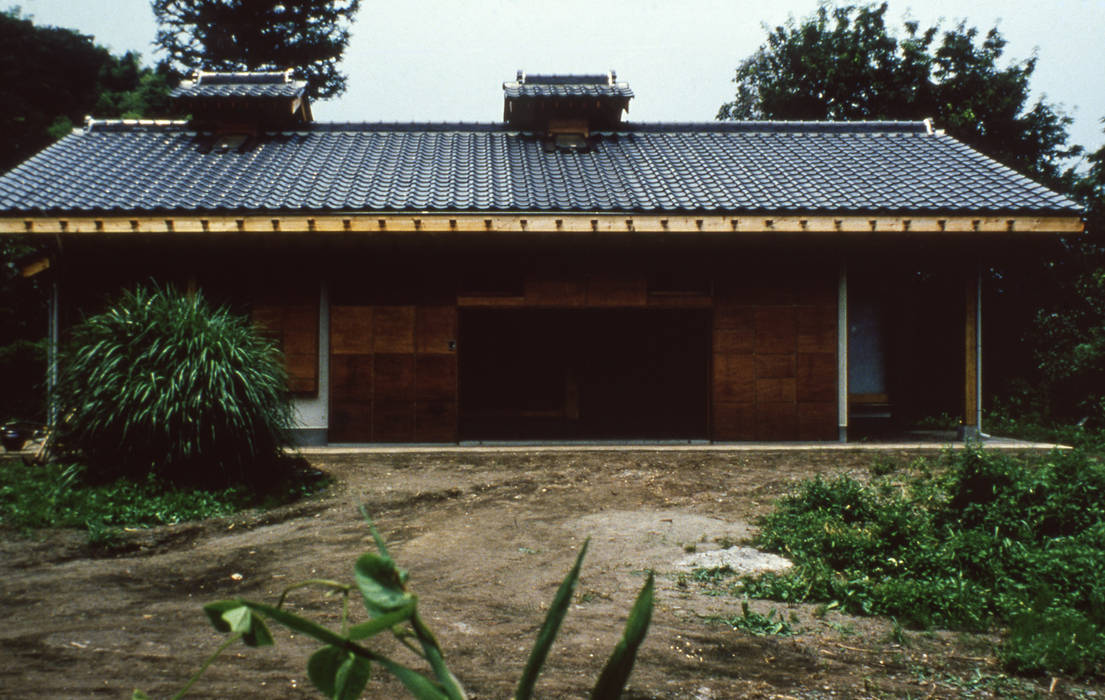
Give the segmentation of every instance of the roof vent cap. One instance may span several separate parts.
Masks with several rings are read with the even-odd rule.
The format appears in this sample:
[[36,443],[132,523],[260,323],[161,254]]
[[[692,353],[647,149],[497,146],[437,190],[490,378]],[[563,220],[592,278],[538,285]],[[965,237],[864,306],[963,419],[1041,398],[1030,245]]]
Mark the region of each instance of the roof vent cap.
[[284,128],[312,121],[309,101],[306,95],[307,81],[293,79],[291,69],[276,71],[236,72],[197,71],[169,94],[178,110],[191,113],[195,127],[219,131],[254,131],[269,128]]
[[521,130],[542,132],[548,135],[554,131],[562,133],[566,124],[583,125],[581,133],[585,135],[590,131],[618,129],[624,112],[628,112],[628,103],[634,95],[627,83],[617,81],[616,73],[612,70],[601,74],[528,74],[519,69],[515,81],[504,82],[504,121]]

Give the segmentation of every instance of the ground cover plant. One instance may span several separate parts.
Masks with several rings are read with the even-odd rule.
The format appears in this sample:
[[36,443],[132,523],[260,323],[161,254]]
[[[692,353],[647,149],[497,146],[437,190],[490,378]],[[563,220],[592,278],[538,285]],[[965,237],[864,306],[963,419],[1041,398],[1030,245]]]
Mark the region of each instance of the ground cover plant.
[[919,466],[918,473],[903,480],[888,474],[869,485],[847,476],[806,481],[797,492],[780,500],[774,511],[762,519],[755,545],[790,557],[796,564],[790,571],[744,578],[734,591],[740,595],[785,601],[834,603],[852,614],[891,616],[903,625],[981,631],[997,626],[1007,629],[999,655],[1009,670],[1028,673],[1045,672],[1088,676],[1105,674],[1105,544],[1105,468],[1097,458],[1081,450],[1054,451],[1044,458],[1030,459],[971,448]]
[[[418,598],[407,590],[407,573],[395,564],[384,541],[362,508],[378,551],[362,554],[354,565],[354,585],[326,579],[310,579],[285,588],[275,606],[241,599],[219,601],[206,605],[203,610],[216,630],[229,635],[173,699],[183,697],[217,658],[237,640],[252,648],[275,644],[266,620],[324,643],[307,661],[308,678],[321,694],[335,700],[352,700],[362,696],[374,665],[394,675],[412,696],[421,700],[462,700],[468,696],[446,663],[442,649],[418,610]],[[616,700],[622,694],[649,626],[653,609],[654,579],[650,571],[631,610],[623,634],[600,673],[590,696],[596,700]],[[554,597],[513,695],[516,700],[531,699],[539,676],[571,603],[589,541],[585,541]],[[341,595],[341,631],[334,631],[283,607],[290,593],[306,587],[319,587]],[[389,631],[430,669],[427,675],[366,646],[364,641]],[[349,595],[359,592],[369,617],[368,621],[349,626]],[[133,700],[148,700],[148,694],[135,689]]]
[[209,305],[200,293],[184,294],[169,288],[141,288],[124,294],[111,308],[76,325],[61,360],[56,400],[59,419],[51,439],[59,456],[88,466],[88,476],[110,480],[120,476],[142,479],[152,472],[169,481],[220,487],[269,479],[287,463],[282,450],[288,443],[293,410],[278,349],[254,329],[248,319]]
[[0,458],[0,525],[23,530],[51,527],[87,528],[90,543],[109,546],[121,538],[120,528],[159,526],[228,515],[252,507],[268,508],[293,501],[323,488],[328,481],[322,472],[306,468],[295,469],[282,479],[252,490],[240,484],[214,490],[170,484],[151,473],[142,479],[121,478],[106,482],[87,480],[84,466],[74,463],[35,464],[18,457]]

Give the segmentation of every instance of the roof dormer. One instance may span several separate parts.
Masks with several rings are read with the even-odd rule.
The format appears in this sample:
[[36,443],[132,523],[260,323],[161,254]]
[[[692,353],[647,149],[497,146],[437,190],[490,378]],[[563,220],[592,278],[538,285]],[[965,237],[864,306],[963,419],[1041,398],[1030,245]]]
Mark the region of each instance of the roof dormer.
[[633,95],[627,83],[618,82],[615,71],[604,74],[582,75],[529,75],[518,70],[516,81],[504,82],[504,122],[521,130],[539,132],[557,140],[586,139],[592,131],[617,129]]
[[219,131],[254,131],[269,128],[285,128],[312,121],[310,105],[306,93],[306,81],[292,79],[292,70],[282,71],[250,72],[195,72],[190,80],[185,80],[169,94],[180,113],[191,113],[193,122],[197,127]]

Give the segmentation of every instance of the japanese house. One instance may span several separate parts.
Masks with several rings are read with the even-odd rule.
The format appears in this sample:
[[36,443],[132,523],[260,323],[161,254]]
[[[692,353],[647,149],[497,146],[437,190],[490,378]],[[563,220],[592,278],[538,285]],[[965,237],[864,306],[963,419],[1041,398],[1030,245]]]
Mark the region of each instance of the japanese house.
[[873,417],[900,421],[942,412],[961,416],[967,433],[978,432],[982,414],[980,270],[995,256],[1083,228],[1078,205],[974,151],[926,122],[633,123],[625,120],[633,92],[614,75],[525,75],[505,83],[502,123],[315,123],[301,83],[284,73],[199,73],[173,93],[184,120],[88,120],[84,126],[0,178],[0,233],[38,239],[52,251],[38,267],[54,281],[53,334],[121,289],[150,279],[191,288],[247,312],[282,345],[299,413],[299,437],[303,443],[445,443],[500,440],[824,441],[846,439],[850,423]]

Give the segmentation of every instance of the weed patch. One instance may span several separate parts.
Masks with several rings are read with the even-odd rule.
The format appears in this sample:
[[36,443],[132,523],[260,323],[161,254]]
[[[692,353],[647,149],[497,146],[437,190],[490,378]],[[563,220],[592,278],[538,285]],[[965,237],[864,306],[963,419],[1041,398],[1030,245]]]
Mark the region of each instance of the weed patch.
[[297,469],[285,479],[260,492],[239,486],[214,490],[176,487],[150,475],[139,481],[122,478],[106,483],[89,482],[85,478],[84,468],[74,464],[29,464],[20,459],[0,459],[0,524],[17,528],[70,527],[87,528],[90,543],[108,547],[119,539],[119,528],[155,526],[228,515],[249,507],[270,507],[289,502],[321,488],[325,483],[322,473]]
[[788,556],[796,564],[792,570],[743,578],[737,594],[783,601],[829,603],[853,614],[893,616],[902,625],[980,631],[999,624],[1010,628],[1000,654],[1008,668],[1021,672],[1067,673],[1082,676],[1105,673],[1105,562],[1105,468],[1097,459],[1081,451],[1054,452],[1039,461],[972,450],[944,458],[903,483],[877,482],[870,487],[848,477],[807,480],[796,494],[781,499],[774,512],[763,519],[756,546]]

